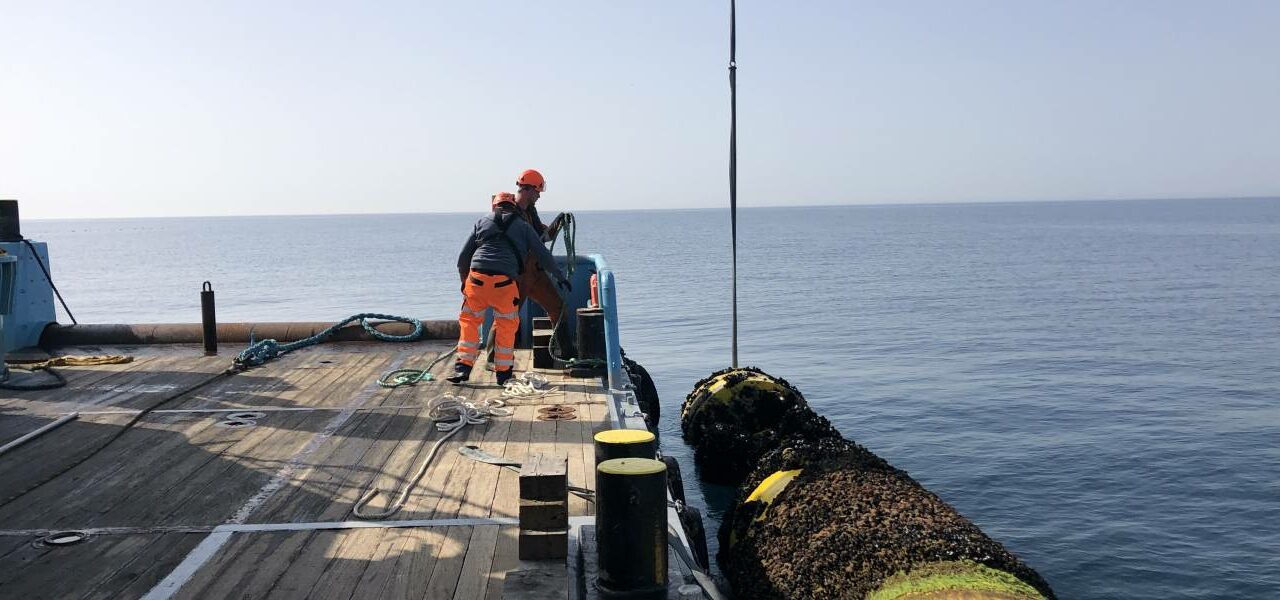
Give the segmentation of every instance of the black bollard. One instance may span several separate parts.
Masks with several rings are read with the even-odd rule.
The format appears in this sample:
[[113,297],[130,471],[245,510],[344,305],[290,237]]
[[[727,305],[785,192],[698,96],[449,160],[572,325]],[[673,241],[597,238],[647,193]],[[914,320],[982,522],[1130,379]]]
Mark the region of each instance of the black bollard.
[[215,308],[215,297],[210,281],[205,281],[202,286],[201,297],[204,355],[212,356],[217,354],[218,342]]
[[577,313],[577,355],[579,359],[593,359],[601,361],[605,361],[607,357],[605,330],[604,311],[600,308],[578,308]]
[[0,242],[14,242],[23,240],[21,233],[20,226],[19,208],[17,200],[0,200]]
[[667,544],[666,467],[661,461],[643,458],[623,458],[604,461],[597,466],[596,534],[598,549],[598,572],[597,585],[602,598],[665,599],[667,590],[668,549]]
[[[653,433],[646,430],[632,429],[614,429],[600,432],[594,435],[595,466],[607,460],[626,458],[645,458],[652,459],[656,457],[656,438]],[[597,474],[597,490],[599,485]]]
[[600,432],[594,435],[595,462],[597,466],[603,461],[620,458],[647,458],[652,459],[656,457],[656,437],[651,431],[638,429],[613,429]]

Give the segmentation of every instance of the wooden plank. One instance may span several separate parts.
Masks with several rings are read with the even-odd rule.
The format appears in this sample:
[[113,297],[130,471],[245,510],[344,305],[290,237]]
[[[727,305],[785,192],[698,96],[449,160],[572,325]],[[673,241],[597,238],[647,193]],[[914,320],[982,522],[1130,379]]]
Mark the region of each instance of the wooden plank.
[[[285,490],[269,499],[249,521],[256,522],[335,520],[346,516],[355,498],[363,490],[364,480],[362,459],[374,441],[378,439],[392,420],[387,414],[373,411],[362,411],[355,414],[318,450],[302,463]],[[348,402],[352,401],[351,395],[373,383],[371,376],[385,367],[389,359],[376,357],[373,368],[360,369],[358,382],[347,381],[328,397],[342,397]]]
[[178,533],[156,535],[156,540],[144,550],[135,554],[132,559],[123,564],[108,577],[99,581],[88,593],[81,597],[85,599],[134,598],[143,596],[183,560],[187,554],[202,540],[202,536]]
[[[487,517],[492,513],[501,473],[509,470],[496,465],[472,464],[473,474],[464,493],[468,501],[460,508],[458,515],[462,517]],[[503,456],[514,420],[514,415],[503,417],[491,417],[488,423],[483,427],[480,439],[472,443],[484,451],[496,456]]]
[[486,600],[497,600],[502,598],[504,583],[507,573],[518,565],[518,527],[510,526],[505,526],[500,529],[496,545],[494,560],[491,566],[485,596]]
[[463,526],[451,526],[437,554],[437,559],[428,584],[425,597],[430,599],[451,598],[457,586],[464,562],[466,551],[466,546],[471,536],[473,527]]
[[[313,431],[332,416],[324,413],[267,413],[258,426],[242,429],[208,428],[208,434],[191,440],[194,445],[206,449],[203,463],[190,470],[188,476],[150,502],[142,502],[132,510],[125,506],[116,518],[123,524],[145,519],[149,514],[160,517],[160,523],[220,522],[228,518],[271,477],[280,462],[286,460],[311,437]],[[331,385],[341,378],[330,378]],[[309,381],[305,376],[298,383]],[[268,465],[265,469],[257,465]]]
[[[118,568],[152,543],[159,536],[149,535],[120,535],[95,537],[74,546],[58,548],[42,554],[21,567],[14,569],[13,578],[3,583],[4,596],[14,598],[61,598],[81,595],[91,590],[99,582],[111,576]],[[7,573],[11,567],[5,563],[4,568]],[[75,573],[76,577],[68,577],[67,573]]]
[[343,531],[322,531],[310,532],[307,540],[302,545],[302,550],[291,562],[267,593],[271,598],[305,598],[310,593],[329,561],[328,555],[331,549],[339,544]]
[[[533,421],[536,414],[535,408],[531,406],[519,406],[513,408],[514,412],[506,446],[505,446],[502,457],[522,462],[527,459]],[[504,468],[499,473],[494,499],[490,515],[494,517],[509,517],[513,518],[518,516],[518,473]]]
[[329,549],[330,559],[323,572],[306,597],[320,600],[348,600],[352,595],[364,572],[379,551],[379,541],[392,530],[384,529],[358,529],[344,532],[335,546]]
[[494,561],[499,534],[499,526],[495,525],[475,526],[468,544],[456,589],[453,594],[454,600],[479,600],[484,598],[489,581],[489,574]]
[[568,467],[566,457],[562,454],[554,452],[548,453],[539,452],[530,454],[522,466],[519,478],[519,497],[523,500],[539,500],[562,501],[566,492]]
[[446,531],[442,531],[438,528],[424,528],[405,531],[394,570],[390,574],[391,578],[381,597],[398,599],[413,598],[413,599],[434,598],[427,596],[428,588],[438,559],[446,556],[443,549],[447,542]]
[[[306,421],[308,413],[274,413],[267,418],[277,422],[246,429],[227,429],[214,426],[218,418],[212,415],[191,415],[174,424],[153,423],[146,419],[120,439],[122,443],[125,439],[140,438],[140,448],[125,452],[112,448],[103,455],[103,460],[113,460],[122,467],[113,471],[111,477],[82,494],[65,498],[56,504],[59,509],[57,527],[156,524],[179,509],[193,518],[203,516],[189,500],[209,500],[225,506],[242,501],[223,487],[217,495],[203,493],[210,483],[229,476],[262,485],[252,470],[240,471],[236,469],[239,456],[250,454],[250,448],[263,440],[282,441],[276,427],[297,427]],[[225,510],[196,522],[216,521],[226,516]],[[255,459],[270,460],[275,456],[263,455]],[[185,425],[187,431],[174,430]]]
[[568,530],[550,531],[535,531],[522,529],[519,533],[518,544],[518,555],[521,560],[536,560],[563,559],[567,557],[568,537]]
[[400,557],[410,551],[411,541],[415,538],[413,530],[405,528],[384,530],[372,551],[369,562],[361,574],[360,578],[350,596],[352,598],[376,598],[393,585],[393,581],[398,574],[397,569],[400,562]]
[[[583,457],[583,442],[581,432],[585,423],[589,421],[589,412],[583,409],[585,405],[575,405],[576,420],[556,421],[556,452],[567,457],[568,475],[568,484],[586,487],[585,483],[588,473]],[[586,502],[578,496],[570,494],[568,498],[568,507],[571,514],[577,515],[586,514]],[[567,400],[574,400],[579,392],[566,392]]]

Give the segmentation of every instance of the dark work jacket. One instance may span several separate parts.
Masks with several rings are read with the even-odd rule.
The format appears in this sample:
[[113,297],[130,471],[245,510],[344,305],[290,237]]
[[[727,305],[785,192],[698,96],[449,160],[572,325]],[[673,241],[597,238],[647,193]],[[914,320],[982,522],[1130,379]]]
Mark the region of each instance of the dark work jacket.
[[[490,273],[506,275],[518,280],[524,258],[532,252],[542,269],[558,280],[564,279],[553,257],[543,244],[539,233],[514,210],[508,209],[503,206],[478,221],[459,254],[457,265],[461,279],[465,277],[467,272],[472,269]],[[501,230],[506,226],[505,235]]]

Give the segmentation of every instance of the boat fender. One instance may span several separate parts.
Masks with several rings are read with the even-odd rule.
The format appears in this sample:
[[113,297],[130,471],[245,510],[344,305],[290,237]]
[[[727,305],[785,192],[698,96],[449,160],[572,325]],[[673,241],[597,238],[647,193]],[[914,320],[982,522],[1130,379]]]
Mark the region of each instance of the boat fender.
[[661,409],[660,400],[654,382],[645,368],[637,362],[624,356],[623,360],[625,369],[636,391],[637,401],[641,410],[645,415],[646,424],[650,429],[656,431],[661,415]]
[[679,503],[684,503],[686,500],[680,466],[675,457],[671,456],[662,456],[660,459],[666,464],[668,472],[668,485],[672,500]]
[[701,513],[698,509],[685,505],[681,500],[677,505],[677,515],[690,546],[695,564],[704,570],[709,570],[709,554],[706,539],[705,529]]

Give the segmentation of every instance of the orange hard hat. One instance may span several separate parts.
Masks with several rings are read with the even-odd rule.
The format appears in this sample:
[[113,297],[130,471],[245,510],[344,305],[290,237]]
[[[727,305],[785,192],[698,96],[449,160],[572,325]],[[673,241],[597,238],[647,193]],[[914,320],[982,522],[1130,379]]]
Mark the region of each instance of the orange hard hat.
[[544,192],[546,185],[545,179],[542,174],[535,170],[530,169],[523,172],[516,181],[516,185],[529,185],[533,186],[540,192]]
[[493,194],[491,198],[491,208],[496,209],[500,204],[507,203],[514,205],[516,205],[516,199],[514,194],[507,192],[498,192],[500,193]]

